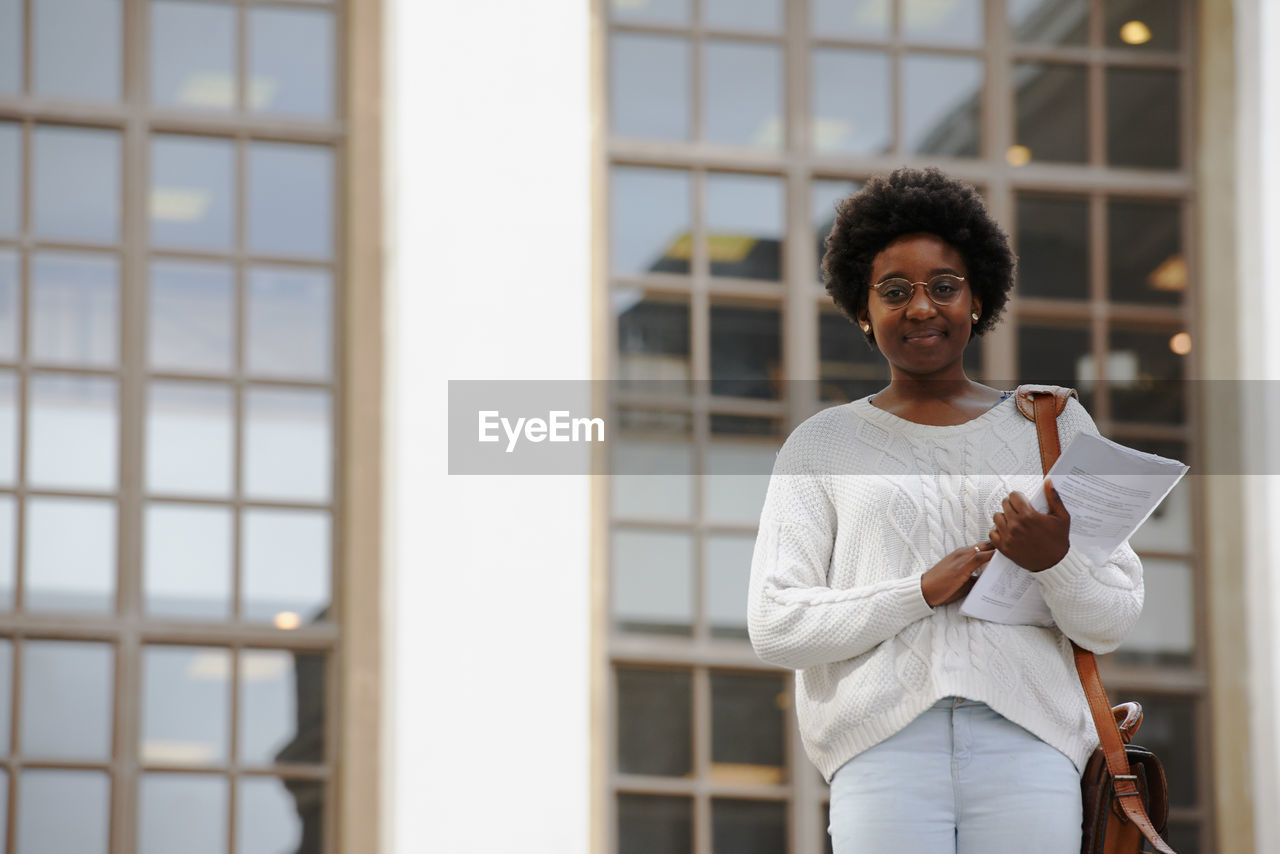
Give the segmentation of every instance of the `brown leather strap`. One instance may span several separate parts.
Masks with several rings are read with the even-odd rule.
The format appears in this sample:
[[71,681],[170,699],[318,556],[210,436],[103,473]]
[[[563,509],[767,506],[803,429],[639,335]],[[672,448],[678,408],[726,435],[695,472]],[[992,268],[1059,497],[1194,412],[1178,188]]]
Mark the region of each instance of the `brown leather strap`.
[[[1125,753],[1124,743],[1109,701],[1099,675],[1095,655],[1072,642],[1075,663],[1089,706],[1117,798],[1125,814],[1161,854],[1175,854],[1151,824]],[[1056,418],[1065,407],[1067,398],[1074,395],[1075,391],[1051,386],[1024,386],[1017,389],[1018,408],[1024,415],[1035,421],[1044,471],[1046,474],[1060,455],[1060,440]]]

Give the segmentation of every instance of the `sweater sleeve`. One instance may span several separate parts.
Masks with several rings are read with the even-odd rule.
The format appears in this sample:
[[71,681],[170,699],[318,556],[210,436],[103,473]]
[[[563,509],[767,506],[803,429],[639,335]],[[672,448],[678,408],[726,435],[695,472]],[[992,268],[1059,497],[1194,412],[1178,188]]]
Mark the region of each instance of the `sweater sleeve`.
[[[1099,654],[1109,653],[1117,649],[1140,617],[1144,599],[1143,574],[1140,560],[1128,543],[1123,543],[1102,565],[1096,565],[1073,546],[1059,563],[1037,574],[1040,590],[1059,628],[1072,640],[1084,648]],[[1098,433],[1097,428],[1084,407],[1071,399],[1059,420],[1063,448],[1080,432]]]
[[934,612],[924,599],[919,575],[851,589],[830,588],[827,575],[836,535],[837,514],[819,470],[805,459],[809,450],[822,447],[811,434],[806,440],[798,429],[780,452],[770,483],[752,561],[747,624],[755,653],[766,662],[795,669],[845,660],[862,654],[901,632],[904,628]]

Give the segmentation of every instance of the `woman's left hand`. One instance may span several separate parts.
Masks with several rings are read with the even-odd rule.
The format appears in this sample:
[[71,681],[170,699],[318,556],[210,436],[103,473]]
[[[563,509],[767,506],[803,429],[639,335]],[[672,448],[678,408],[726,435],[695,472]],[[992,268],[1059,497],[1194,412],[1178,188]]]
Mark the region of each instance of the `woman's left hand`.
[[1063,559],[1069,550],[1070,515],[1050,481],[1045,480],[1044,488],[1049,507],[1049,513],[1040,513],[1033,508],[1025,496],[1016,491],[1002,502],[1002,512],[997,512],[993,518],[994,526],[987,537],[996,549],[1021,567],[1033,572],[1041,571],[1055,565]]

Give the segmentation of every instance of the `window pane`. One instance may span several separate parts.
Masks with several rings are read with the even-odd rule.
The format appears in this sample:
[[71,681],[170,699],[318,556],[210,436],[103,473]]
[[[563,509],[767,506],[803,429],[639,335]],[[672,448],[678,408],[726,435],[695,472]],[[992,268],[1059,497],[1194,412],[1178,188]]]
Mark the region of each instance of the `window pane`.
[[783,440],[778,422],[773,419],[738,418],[733,416],[714,415],[711,424],[712,436],[706,451],[706,472],[703,478],[705,514],[710,521],[753,525],[758,523],[774,462]]
[[738,397],[777,398],[781,396],[781,315],[778,309],[712,305],[710,310],[711,390],[713,394]]
[[687,301],[644,299],[638,289],[620,289],[614,292],[614,307],[617,312],[618,352],[618,378],[623,387],[633,386],[640,391],[663,391],[674,394],[686,391],[691,374],[690,357],[690,309]]
[[1178,202],[1146,200],[1111,200],[1107,208],[1109,294],[1112,301],[1167,305],[1180,303],[1188,283],[1188,271],[1182,252],[1181,210]]
[[23,43],[24,23],[23,8],[24,0],[0,0],[0,93],[17,94],[23,89],[23,66],[24,62]]
[[1177,169],[1181,164],[1180,144],[1181,106],[1178,72],[1156,69],[1108,68],[1105,73],[1107,121],[1107,157],[1109,165],[1144,168]]
[[120,290],[118,259],[112,255],[43,252],[34,255],[31,264],[31,303],[30,354],[33,361],[49,364],[113,367],[119,360]]
[[229,496],[233,488],[234,450],[234,420],[232,388],[220,384],[169,382],[153,382],[148,387],[146,434],[146,480],[148,492],[154,494]]
[[783,0],[704,0],[703,13],[703,23],[709,27],[731,29],[777,31],[783,26]]
[[241,652],[240,662],[239,759],[247,764],[268,765],[279,763],[315,763],[324,761],[325,701],[325,660],[322,655],[285,652],[281,650],[246,650]]
[[142,775],[139,786],[139,854],[172,854],[179,851],[185,854],[226,854],[228,827],[228,783],[225,777],[183,774],[146,773]]
[[114,610],[116,562],[116,506],[108,500],[73,498],[29,497],[26,506],[25,581],[24,605],[27,610],[46,611],[108,612]]
[[847,402],[873,394],[886,386],[888,382],[887,362],[878,350],[868,344],[862,331],[844,315],[825,311],[819,314],[819,355],[820,397],[822,401]]
[[152,139],[151,156],[150,221],[152,245],[158,246],[219,250],[231,249],[233,239],[234,147],[230,140],[172,136],[157,136]]
[[[20,750],[27,756],[75,760],[107,760],[111,755],[112,736],[113,649],[109,644],[54,641],[25,641],[21,648],[22,657],[20,703]],[[54,847],[37,850],[78,850]]]
[[118,385],[116,380],[94,377],[41,374],[30,376],[28,383],[27,479],[34,487],[114,491],[117,481],[117,405]]
[[162,503],[149,503],[145,518],[144,586],[145,610],[150,615],[226,620],[231,616],[232,577],[232,517],[230,508]]
[[[11,610],[14,604],[16,535],[17,529],[17,502],[14,496],[7,494],[0,494],[0,610]],[[7,729],[0,733],[0,743],[7,744]],[[0,709],[0,715],[7,717],[7,705]],[[0,728],[5,725],[0,718]]]
[[619,427],[611,444],[613,456],[610,483],[614,518],[659,517],[687,520],[693,511],[693,490],[694,454],[692,442],[692,419],[687,413],[654,411],[624,410],[619,412]]
[[[1191,492],[1188,482],[1184,478],[1165,498],[1129,540],[1130,545],[1141,554],[1144,550],[1157,551],[1190,552],[1192,547],[1191,540],[1192,523]],[[1124,444],[1146,452],[1184,461],[1189,459],[1189,450],[1184,443],[1147,442],[1125,438]]]
[[612,535],[611,578],[611,600],[615,628],[624,631],[679,635],[691,635],[693,616],[693,539],[688,533],[671,531],[615,530]]
[[[19,234],[21,226],[22,150],[21,127],[16,123],[2,122],[0,126],[0,235],[15,236]],[[5,51],[0,46],[0,63],[4,62]],[[5,2],[13,0],[0,0],[0,17]],[[3,26],[0,26],[0,43],[4,40]]]
[[837,205],[860,188],[859,184],[851,181],[835,180],[816,180],[811,185],[810,195],[813,227],[817,245],[818,266],[815,270],[816,280],[821,282],[821,264],[826,252],[826,240],[834,225]]
[[191,765],[222,764],[227,759],[230,730],[230,693],[231,651],[227,649],[172,646],[146,646],[143,651],[141,738],[141,760],[145,763]]
[[235,61],[235,6],[202,2],[174,2],[170,0],[154,0],[151,4],[151,56],[152,100],[158,105],[203,109],[232,109],[236,100]]
[[324,502],[329,500],[333,454],[330,395],[323,391],[252,388],[245,393],[244,462],[243,489],[252,498]]
[[977,157],[980,151],[981,93],[983,78],[982,59],[918,54],[906,56],[903,63],[904,87],[904,148],[908,153],[968,157]]
[[883,39],[889,36],[890,18],[890,0],[811,0],[810,7],[811,33],[815,38]]
[[904,37],[909,40],[939,42],[957,46],[963,45],[976,46],[982,44],[983,32],[983,18],[982,0],[904,0],[902,11],[902,24]]
[[11,485],[17,482],[17,462],[18,452],[17,443],[18,399],[20,394],[17,374],[9,371],[0,371],[0,484]]
[[42,854],[46,852],[75,852],[79,854],[107,854],[109,837],[109,815],[110,783],[108,775],[102,772],[33,769],[22,771],[18,777],[16,850],[22,854]]
[[716,173],[707,176],[707,247],[712,275],[779,281],[781,273],[785,210],[784,186],[782,180],[772,177]]
[[[12,697],[13,658],[13,646],[11,641],[7,639],[0,639],[0,755],[6,756],[10,754],[11,705]],[[0,818],[7,814],[7,810],[0,806]],[[8,793],[0,791],[0,797]],[[7,776],[2,781],[7,784]]]
[[689,672],[618,667],[616,671],[617,697],[618,771],[628,773],[681,777],[692,770],[692,680]]
[[705,541],[704,564],[705,569],[704,599],[711,636],[745,640],[747,636],[746,616],[748,583],[755,541],[755,535],[729,534],[708,534]]
[[1089,207],[1087,199],[1058,196],[1019,194],[1017,198],[1017,216],[1018,294],[1022,296],[1085,300],[1090,298],[1089,254]]
[[651,23],[673,24],[688,23],[690,11],[690,0],[610,0],[610,12],[613,19],[619,21]]
[[692,802],[689,798],[648,795],[618,794],[618,836],[619,854],[693,854],[693,827]]
[[691,190],[689,173],[674,170],[616,166],[611,170],[611,268],[615,274],[637,275],[649,272],[689,273],[691,252]]
[[232,269],[227,265],[167,260],[152,262],[150,269],[151,282],[149,310],[149,366],[156,371],[231,373],[233,362],[235,301]]
[[298,144],[258,142],[250,144],[248,164],[248,240],[250,251],[256,254],[327,258],[332,250],[332,228],[333,172],[332,151],[324,147]]
[[274,620],[282,628],[327,619],[331,595],[331,540],[329,515],[321,512],[294,510],[246,509],[243,516],[242,549],[242,615],[249,620]]
[[1188,561],[1148,557],[1142,559],[1145,594],[1143,610],[1138,622],[1116,653],[1117,659],[1133,664],[1154,666],[1169,665],[1190,666],[1194,643],[1194,586],[1192,566]]
[[332,116],[334,109],[333,86],[335,44],[332,12],[320,10],[251,8],[249,12],[249,106],[253,111],[321,118]]
[[1133,741],[1147,748],[1160,757],[1166,773],[1170,807],[1194,807],[1197,803],[1198,764],[1196,760],[1198,738],[1195,701],[1189,698],[1154,695],[1130,694],[1125,697],[1138,702],[1143,706],[1144,716],[1142,725]]
[[247,286],[248,294],[246,361],[248,371],[254,375],[327,380],[331,371],[332,283],[328,271],[259,266],[249,271]]
[[119,240],[121,184],[121,135],[115,131],[79,128],[42,126],[35,129],[33,179],[34,230],[37,237],[110,243]]
[[1065,386],[1077,389],[1082,403],[1089,409],[1092,401],[1092,383],[1096,375],[1093,357],[1090,350],[1090,337],[1088,329],[1083,326],[1041,326],[1024,323],[1018,327],[1018,376],[1021,381]]
[[1112,394],[1112,416],[1119,420],[1179,424],[1185,420],[1184,357],[1173,350],[1177,343],[1172,340],[1178,330],[1160,331],[1113,330],[1110,334],[1107,373],[1108,386]]
[[1031,160],[1042,162],[1062,162],[1083,163],[1088,161],[1087,69],[1082,65],[1019,63],[1014,66],[1013,77],[1016,94],[1016,128],[1015,143],[1027,149]]
[[1182,4],[1176,0],[1105,0],[1103,7],[1105,11],[1104,25],[1105,41],[1108,47],[1130,48],[1137,47],[1149,50],[1178,50],[1181,45],[1181,22]]
[[617,136],[684,140],[690,138],[690,50],[688,38],[628,33],[615,33],[610,39],[610,58],[612,70],[610,81],[611,130]]
[[1008,19],[1016,41],[1028,43],[1055,45],[1083,45],[1087,42],[1089,0],[1009,0]]
[[[0,361],[17,361],[19,348],[19,324],[21,291],[19,259],[16,252],[0,249]],[[0,471],[3,471],[3,463],[0,463]]]
[[122,0],[36,0],[33,5],[34,43],[34,92],[41,95],[91,100],[113,100],[120,97],[122,72]]
[[782,782],[785,762],[784,710],[790,703],[783,680],[777,676],[714,672],[710,675],[712,715],[712,777],[723,782],[770,785]]
[[782,99],[782,56],[780,48],[773,45],[708,39],[703,46],[703,60],[705,65],[704,94],[705,121],[704,138],[713,143],[779,148],[784,142]]
[[321,783],[273,778],[252,777],[241,779],[237,785],[237,811],[236,854],[279,854],[286,851],[295,854],[321,854],[325,790]]
[[715,797],[712,801],[712,824],[713,850],[740,854],[784,854],[788,851],[787,838],[786,804],[782,802],[750,801]]
[[812,104],[811,144],[816,151],[852,154],[881,154],[891,150],[893,141],[890,62],[887,54],[877,51],[832,49],[818,48],[811,53],[813,89]]

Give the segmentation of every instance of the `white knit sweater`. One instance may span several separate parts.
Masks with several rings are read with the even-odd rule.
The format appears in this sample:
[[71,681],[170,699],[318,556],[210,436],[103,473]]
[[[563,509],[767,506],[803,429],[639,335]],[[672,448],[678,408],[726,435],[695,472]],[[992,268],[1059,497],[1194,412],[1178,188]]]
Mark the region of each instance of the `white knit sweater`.
[[[952,695],[979,700],[1064,753],[1081,769],[1098,742],[1067,638],[1099,654],[1115,650],[1139,617],[1143,600],[1141,563],[1126,543],[1102,566],[1094,566],[1073,547],[1060,563],[1037,574],[1040,589],[1056,621],[1056,627],[1007,626],[961,616],[959,603],[931,608],[923,598],[919,576],[952,550],[985,540],[1002,499],[1015,490],[1031,496],[1043,479],[1035,427],[1008,399],[967,423],[954,426],[919,425],[874,407],[867,398],[820,412],[796,428],[779,453],[764,506],[751,569],[748,625],[753,646],[762,660],[797,670],[796,701],[800,729],[808,755],[827,780],[847,760],[898,731],[939,699]],[[1058,421],[1064,449],[1078,432],[1097,432],[1082,405],[1071,399]]]

